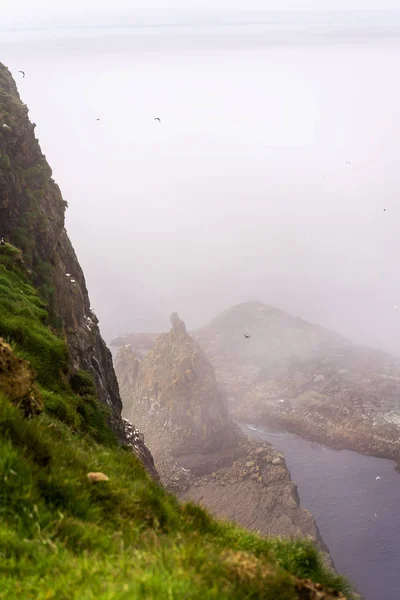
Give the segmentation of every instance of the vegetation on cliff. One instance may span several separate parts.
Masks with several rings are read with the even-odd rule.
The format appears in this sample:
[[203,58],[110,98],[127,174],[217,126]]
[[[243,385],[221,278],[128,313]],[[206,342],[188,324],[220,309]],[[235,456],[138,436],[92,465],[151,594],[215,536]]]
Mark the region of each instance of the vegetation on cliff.
[[[13,223],[11,228],[12,240],[24,253],[24,259],[29,266],[34,268],[33,275],[35,283],[40,289],[42,294],[49,302],[53,303],[54,288],[52,280],[52,267],[43,249],[46,245],[47,231],[52,227],[51,220],[52,215],[39,209],[45,198],[51,198],[55,205],[53,209],[62,220],[66,204],[63,200],[57,185],[53,182],[51,169],[41,151],[39,145],[30,143],[30,137],[34,136],[34,125],[29,122],[27,108],[20,99],[14,82],[8,70],[0,67],[0,116],[2,125],[0,132],[1,153],[0,158],[0,208],[8,209],[12,206],[17,209],[10,219]],[[5,227],[9,218],[4,212]],[[16,219],[18,211],[21,215]],[[43,243],[38,242],[41,238]]]
[[[10,402],[10,393],[5,385],[0,392],[0,598],[48,599],[93,598],[105,599],[140,598],[260,598],[278,599],[315,598],[316,584],[329,585],[332,589],[346,591],[346,585],[342,579],[325,570],[315,549],[307,541],[289,542],[262,538],[211,518],[204,510],[191,504],[182,505],[149,477],[140,461],[127,449],[118,445],[108,427],[104,407],[96,400],[90,379],[83,373],[70,377],[68,370],[68,352],[65,340],[50,327],[46,306],[32,284],[20,251],[7,244],[0,246],[0,333],[18,365],[29,371],[27,392],[34,386],[43,402],[44,411],[38,415],[39,410],[23,410]],[[108,481],[92,481],[88,476],[92,471],[107,474]]]
[[[111,426],[120,441],[126,440],[125,430],[121,415],[122,406],[110,353],[101,337],[96,316],[91,309],[84,276],[64,226],[66,203],[57,184],[53,181],[51,169],[35,135],[35,126],[29,119],[27,106],[22,102],[10,71],[0,63],[0,237],[22,251],[24,264],[31,283],[41,295],[33,301],[31,288],[26,290],[13,279],[13,294],[8,289],[4,299],[11,314],[0,314],[5,336],[11,335],[37,371],[39,385],[46,387],[43,393],[46,406],[60,413],[64,411],[64,420],[73,419],[75,427],[92,427],[91,433],[98,436],[101,428],[93,425],[97,408],[94,398],[94,389],[97,397],[108,410]],[[154,470],[149,453],[142,443],[133,448],[144,461],[147,452],[147,467]],[[53,326],[53,333],[40,329],[42,319]],[[68,367],[75,372],[74,381],[65,381]],[[87,375],[77,375],[78,370],[89,372],[91,380],[88,387]],[[24,293],[31,303],[21,302],[20,295]],[[10,306],[15,302],[20,312],[13,313]],[[29,323],[29,312],[35,317],[34,322]],[[102,433],[110,437],[108,429]],[[71,395],[71,385],[76,393]]]
[[[97,401],[94,386],[89,374],[82,371],[75,373],[69,373],[68,347],[64,338],[51,327],[46,304],[39,293],[32,285],[21,251],[9,244],[0,245],[0,336],[12,344],[19,358],[29,361],[36,378],[35,386],[36,392],[35,399],[31,391],[31,410],[27,405],[25,393],[25,404],[26,412],[34,412],[33,405],[40,397],[43,401],[45,411],[70,426],[73,431],[89,434],[97,441],[110,444],[117,444],[106,423],[108,412],[106,407]],[[0,391],[8,392],[0,383]],[[4,371],[1,378],[4,382]]]

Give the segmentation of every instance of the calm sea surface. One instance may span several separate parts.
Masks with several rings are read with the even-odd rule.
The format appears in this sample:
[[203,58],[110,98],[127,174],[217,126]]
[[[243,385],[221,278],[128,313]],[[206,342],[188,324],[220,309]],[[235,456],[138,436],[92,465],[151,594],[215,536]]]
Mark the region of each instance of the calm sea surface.
[[302,506],[309,509],[315,518],[323,538],[329,549],[338,570],[349,578],[366,600],[400,600],[400,579],[399,575],[400,561],[400,474],[395,471],[395,463],[387,460],[364,456],[350,451],[336,451],[307,441],[293,434],[274,434],[262,429],[244,425],[242,429],[247,435],[268,441],[284,453],[293,480],[297,483]]

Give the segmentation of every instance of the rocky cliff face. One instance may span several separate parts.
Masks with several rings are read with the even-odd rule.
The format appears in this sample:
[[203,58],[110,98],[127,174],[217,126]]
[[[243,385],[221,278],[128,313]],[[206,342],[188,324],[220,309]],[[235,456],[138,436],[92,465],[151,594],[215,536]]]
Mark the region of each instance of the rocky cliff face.
[[244,436],[228,415],[225,394],[216,381],[214,369],[197,343],[188,335],[184,324],[177,315],[171,315],[172,328],[169,333],[160,335],[152,349],[143,360],[128,344],[121,348],[116,358],[116,369],[124,405],[124,414],[144,431],[158,471],[165,485],[185,499],[191,499],[204,505],[218,516],[230,519],[246,527],[265,534],[291,537],[308,536],[329,556],[310,512],[300,508],[296,485],[292,482],[283,456],[267,443],[255,442]]
[[144,430],[150,445],[158,445],[161,437],[165,438],[165,442],[172,455],[190,463],[192,454],[196,456],[197,470],[201,469],[199,456],[203,454],[209,456],[221,453],[229,455],[235,446],[237,431],[228,416],[224,394],[217,384],[213,368],[198,345],[186,332],[184,323],[177,316],[171,315],[173,327],[169,333],[160,335],[154,347],[142,362],[129,345],[122,348],[116,358],[116,369],[124,398],[124,414],[130,419],[140,424],[140,428]]
[[[218,379],[228,390],[230,408],[236,419],[253,423],[273,425],[335,447],[352,449],[371,454],[398,459],[400,455],[400,360],[382,352],[358,346],[334,332],[318,327],[258,302],[239,305],[223,313],[208,325],[195,333],[195,337],[215,367]],[[243,331],[251,333],[251,339],[244,339]]]
[[100,334],[97,318],[91,309],[84,276],[64,226],[64,216],[66,205],[59,188],[52,178],[51,170],[34,135],[35,125],[29,121],[27,107],[22,103],[15,84],[7,68],[0,64],[0,236],[22,250],[25,262],[30,270],[34,282],[48,303],[54,327],[65,333],[69,347],[71,372],[83,369],[91,373],[94,378],[99,399],[111,409],[111,424],[119,439],[125,442],[129,439],[134,451],[139,454],[149,470],[156,476],[152,459],[139,434],[129,433],[128,438],[125,425],[121,417],[122,404],[110,354]]

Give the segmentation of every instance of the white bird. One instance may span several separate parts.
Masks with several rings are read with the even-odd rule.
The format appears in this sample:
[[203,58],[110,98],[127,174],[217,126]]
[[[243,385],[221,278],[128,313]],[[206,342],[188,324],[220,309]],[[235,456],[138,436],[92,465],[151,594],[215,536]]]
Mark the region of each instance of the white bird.
[[377,514],[377,513],[374,513],[375,517],[379,516]]
[[397,310],[398,310],[397,306],[395,305],[394,304],[394,309]]
[[376,480],[380,480],[382,478],[380,476],[376,476]]
[[189,469],[185,469],[182,465],[181,467],[184,472],[189,472]]

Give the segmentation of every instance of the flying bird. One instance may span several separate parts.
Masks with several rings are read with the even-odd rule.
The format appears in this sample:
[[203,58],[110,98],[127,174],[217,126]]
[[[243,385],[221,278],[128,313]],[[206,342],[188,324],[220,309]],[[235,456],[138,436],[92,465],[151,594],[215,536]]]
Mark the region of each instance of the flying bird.
[[382,478],[380,476],[376,476],[376,480],[380,480]]
[[250,339],[251,337],[251,335],[246,335],[245,333],[243,334],[246,339]]
[[95,119],[98,121],[100,121],[100,118]]
[[156,120],[160,123],[161,123],[161,119],[157,117],[153,119]]
[[24,79],[25,77],[25,72],[20,70],[18,72],[22,74],[23,76]]

